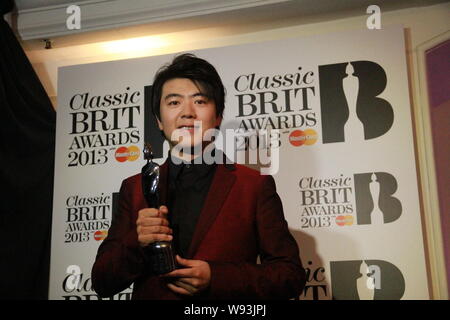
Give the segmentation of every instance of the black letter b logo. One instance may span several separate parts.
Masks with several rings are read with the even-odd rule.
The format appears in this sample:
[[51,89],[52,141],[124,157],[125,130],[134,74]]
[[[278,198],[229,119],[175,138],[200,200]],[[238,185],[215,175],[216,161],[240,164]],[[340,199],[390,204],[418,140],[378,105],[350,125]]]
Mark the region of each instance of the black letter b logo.
[[398,186],[395,177],[388,173],[382,172],[375,172],[371,173],[354,174],[355,193],[357,221],[358,225],[369,224],[381,224],[393,222],[401,216],[402,212],[402,207],[401,202],[394,196]]
[[[323,143],[328,143],[348,141],[353,137],[365,140],[376,138],[386,133],[392,126],[394,118],[393,109],[389,102],[377,96],[383,92],[387,84],[386,74],[383,68],[376,63],[369,61],[355,61],[351,62],[319,66],[319,74],[321,109]],[[354,125],[346,131],[346,127],[352,122]],[[355,129],[359,125],[362,130]]]

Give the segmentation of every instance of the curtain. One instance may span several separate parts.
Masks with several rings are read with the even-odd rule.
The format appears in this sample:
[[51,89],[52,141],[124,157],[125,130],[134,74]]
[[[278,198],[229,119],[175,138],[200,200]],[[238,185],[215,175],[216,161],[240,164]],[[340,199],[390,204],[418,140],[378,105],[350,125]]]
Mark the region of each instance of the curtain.
[[2,15],[0,20],[0,175],[2,188],[0,202],[0,299],[47,299],[48,293],[51,230],[53,186],[55,128],[56,114],[44,89],[13,32],[3,18],[3,14],[9,12],[13,6],[12,1],[1,0],[0,8]]

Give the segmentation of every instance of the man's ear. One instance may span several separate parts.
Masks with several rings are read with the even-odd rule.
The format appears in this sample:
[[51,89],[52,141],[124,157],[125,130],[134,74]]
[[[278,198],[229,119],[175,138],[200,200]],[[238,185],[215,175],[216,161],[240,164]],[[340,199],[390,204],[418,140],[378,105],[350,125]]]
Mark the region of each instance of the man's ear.
[[222,116],[218,116],[216,120],[215,127],[218,128],[220,127],[222,120]]
[[163,131],[163,127],[162,122],[157,118],[159,117],[156,117],[159,129],[162,131]]

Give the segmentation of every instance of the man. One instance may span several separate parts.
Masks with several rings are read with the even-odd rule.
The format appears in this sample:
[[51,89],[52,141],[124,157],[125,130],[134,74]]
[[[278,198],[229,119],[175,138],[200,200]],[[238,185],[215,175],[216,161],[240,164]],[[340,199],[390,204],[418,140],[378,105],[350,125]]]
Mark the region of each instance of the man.
[[[297,298],[305,285],[305,272],[300,261],[298,247],[288,228],[273,178],[240,165],[220,163],[210,164],[193,161],[197,154],[193,151],[206,148],[205,132],[220,126],[224,109],[225,90],[216,69],[206,61],[189,54],[185,54],[175,58],[171,64],[160,69],[154,79],[152,103],[159,127],[171,146],[171,152],[178,148],[178,159],[171,154],[160,169],[160,200],[163,205],[158,208],[148,208],[143,196],[140,173],[123,181],[120,192],[119,214],[112,224],[107,237],[100,246],[92,272],[93,287],[98,294],[106,297],[116,294],[133,284],[133,299],[178,299],[186,297],[206,299],[238,298],[282,299]],[[159,276],[153,274],[146,262],[146,246],[155,241],[173,241],[178,268],[170,273]]]

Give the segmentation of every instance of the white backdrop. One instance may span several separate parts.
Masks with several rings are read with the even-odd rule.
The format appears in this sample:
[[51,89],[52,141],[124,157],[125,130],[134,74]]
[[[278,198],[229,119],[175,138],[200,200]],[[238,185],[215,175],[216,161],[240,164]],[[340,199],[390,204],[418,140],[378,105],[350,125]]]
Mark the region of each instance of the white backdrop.
[[[279,170],[274,175],[290,229],[299,244],[303,263],[308,272],[308,283],[300,299],[428,299],[428,292],[413,143],[403,30],[400,26],[380,30],[366,30],[194,51],[196,55],[209,61],[216,67],[227,89],[226,108],[222,129],[232,129],[240,134],[235,142],[238,149],[255,148],[255,140],[243,137],[253,135],[256,129],[275,129],[266,142],[279,151]],[[160,137],[152,128],[144,87],[150,86],[157,68],[172,60],[173,55],[150,57],[59,68],[56,157],[51,265],[49,299],[98,299],[91,287],[90,273],[97,249],[111,223],[115,196],[123,179],[140,171],[145,162],[142,158],[143,137],[160,146]],[[130,288],[113,299],[130,299]],[[167,143],[165,149],[157,161],[162,164],[167,154]]]

